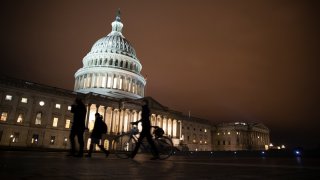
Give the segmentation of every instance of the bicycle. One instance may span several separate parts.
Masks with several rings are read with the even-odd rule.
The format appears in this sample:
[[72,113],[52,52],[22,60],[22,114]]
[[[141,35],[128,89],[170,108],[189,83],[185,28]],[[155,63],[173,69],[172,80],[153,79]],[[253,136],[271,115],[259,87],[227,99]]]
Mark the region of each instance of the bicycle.
[[[122,159],[126,159],[129,158],[136,145],[138,141],[138,137],[136,136],[140,133],[139,132],[138,128],[134,126],[129,132],[125,133],[122,134],[116,137],[114,141],[114,152],[116,156]],[[157,148],[159,152],[159,159],[163,160],[169,158],[173,153],[174,148],[172,140],[168,137],[161,134],[161,130],[163,132],[162,128],[158,126],[152,126],[153,129],[154,127],[153,135],[153,139]],[[150,152],[150,148],[148,143],[147,145],[143,140],[140,147],[140,151],[145,152]]]

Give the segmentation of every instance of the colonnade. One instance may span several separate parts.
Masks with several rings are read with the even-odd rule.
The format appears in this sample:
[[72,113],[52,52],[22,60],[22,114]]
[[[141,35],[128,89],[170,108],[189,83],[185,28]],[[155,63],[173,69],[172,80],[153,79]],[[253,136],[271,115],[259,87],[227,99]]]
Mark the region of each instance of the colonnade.
[[133,93],[138,95],[142,97],[144,96],[144,87],[143,83],[136,79],[122,75],[118,74],[110,73],[91,73],[87,74],[81,75],[75,78],[75,90],[90,88],[102,88],[117,89]]
[[252,132],[250,133],[250,137],[252,140],[253,144],[260,145],[265,145],[267,144],[268,146],[269,142],[269,135],[265,133],[259,132]]
[[[108,127],[108,134],[115,134],[113,135],[119,134],[123,132],[127,132],[133,127],[130,123],[141,119],[141,111],[127,109],[125,108],[117,108],[109,107],[93,104],[89,104],[87,107],[86,125],[90,132],[93,128],[95,119],[95,113],[97,112],[103,115],[105,121]],[[164,129],[165,135],[175,138],[180,138],[181,134],[181,121],[161,115],[152,114],[150,118],[151,124],[154,126],[158,126]],[[142,130],[141,123],[137,125],[140,132]]]

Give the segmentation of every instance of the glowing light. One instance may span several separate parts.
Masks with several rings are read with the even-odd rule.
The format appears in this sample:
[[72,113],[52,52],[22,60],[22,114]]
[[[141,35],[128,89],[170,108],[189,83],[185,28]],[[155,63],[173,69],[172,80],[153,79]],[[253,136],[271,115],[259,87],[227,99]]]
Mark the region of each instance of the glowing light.
[[7,100],[11,101],[12,99],[12,95],[6,95],[5,100]]
[[28,98],[27,100],[27,98],[22,98],[21,101],[23,103],[27,103]]
[[45,105],[44,101],[40,101],[39,104],[40,106],[44,106]]
[[55,107],[55,108],[60,109],[61,107],[61,105],[60,104],[56,104]]

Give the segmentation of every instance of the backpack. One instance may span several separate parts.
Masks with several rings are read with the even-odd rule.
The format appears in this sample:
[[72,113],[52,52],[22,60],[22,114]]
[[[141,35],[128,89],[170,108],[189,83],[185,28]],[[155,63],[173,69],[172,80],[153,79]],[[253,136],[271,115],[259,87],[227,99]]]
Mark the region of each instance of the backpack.
[[101,116],[100,115],[99,119],[95,120],[98,121],[99,125],[98,124],[99,130],[101,133],[102,134],[108,133],[107,132],[107,126],[105,122],[103,120]]
[[107,126],[105,122],[103,121],[101,121],[101,133],[103,133],[103,134],[107,133]]

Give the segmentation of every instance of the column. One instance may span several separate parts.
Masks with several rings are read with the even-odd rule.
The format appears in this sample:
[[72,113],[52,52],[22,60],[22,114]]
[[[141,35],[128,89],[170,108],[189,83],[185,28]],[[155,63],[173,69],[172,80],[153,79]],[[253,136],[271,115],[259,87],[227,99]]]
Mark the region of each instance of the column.
[[89,117],[91,104],[88,104],[87,108],[87,112],[86,117],[85,126],[88,128]]

